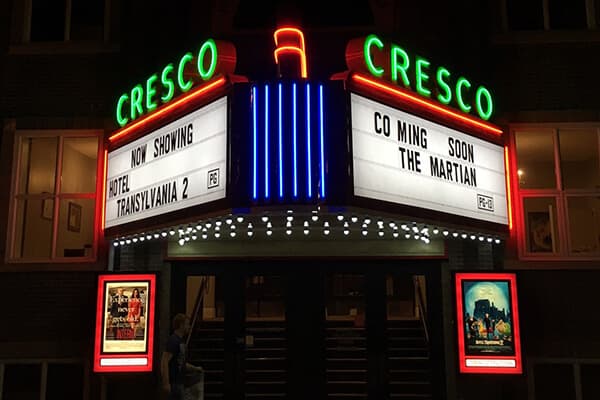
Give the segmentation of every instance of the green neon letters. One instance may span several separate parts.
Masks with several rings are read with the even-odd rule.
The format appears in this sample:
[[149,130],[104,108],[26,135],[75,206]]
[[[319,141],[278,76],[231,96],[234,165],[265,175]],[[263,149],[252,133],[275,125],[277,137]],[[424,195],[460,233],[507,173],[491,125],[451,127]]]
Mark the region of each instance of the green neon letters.
[[428,81],[429,76],[422,70],[429,67],[430,65],[429,61],[419,57],[416,57],[416,89],[418,93],[425,96],[430,97],[431,91],[423,86],[424,82]]
[[[363,46],[363,56],[366,69],[375,77],[385,76],[396,84],[400,84],[400,79],[405,87],[412,89],[422,96],[433,98],[445,105],[452,103],[465,113],[469,113],[474,109],[479,117],[484,120],[488,120],[493,113],[494,108],[492,96],[488,89],[483,86],[472,86],[471,82],[464,77],[454,80],[449,70],[442,66],[432,67],[430,61],[421,57],[416,57],[412,60],[408,53],[402,48],[394,43],[386,44],[376,35],[372,34],[366,37]],[[386,58],[377,53],[387,52],[389,56],[389,64],[381,65]],[[379,60],[380,65],[376,64],[374,60]],[[435,70],[435,81],[432,77]],[[410,84],[412,79],[414,86]]]
[[368,69],[374,76],[379,77],[383,74],[384,70],[383,68],[375,66],[371,57],[371,53],[370,49],[372,45],[375,45],[379,50],[383,50],[384,45],[378,37],[374,35],[369,35],[365,41],[364,46],[364,51],[365,61]]
[[450,72],[444,67],[439,67],[436,74],[436,78],[439,88],[446,94],[442,96],[441,91],[438,95],[437,98],[441,103],[446,105],[450,103],[452,99],[452,92],[449,85],[444,79],[450,76]]
[[[214,40],[210,39],[204,43],[200,49],[197,64],[200,77],[204,80],[208,80],[213,74],[215,70],[217,58],[216,59],[217,52],[217,48]],[[203,64],[205,57],[205,53],[209,48],[212,54],[210,66],[206,71]]]
[[156,90],[154,86],[153,87],[154,83],[158,78],[156,73],[149,78],[148,79],[146,83],[146,107],[149,111],[154,110],[157,106],[156,102],[153,99],[154,95],[156,94]]
[[186,82],[184,80],[184,76],[185,64],[191,61],[193,57],[192,53],[186,53],[180,60],[178,70],[178,85],[182,92],[188,91],[192,86],[192,81],[190,80]]
[[163,70],[161,76],[161,82],[163,86],[167,89],[167,93],[160,98],[163,103],[170,101],[173,97],[175,89],[173,81],[169,78],[169,74],[173,71],[174,67],[173,64],[168,64]]
[[456,86],[456,94],[457,102],[461,110],[467,113],[471,111],[471,106],[464,103],[462,94],[463,92],[462,87],[466,87],[467,91],[471,86],[471,83],[465,78],[464,77],[460,77],[457,81]]
[[129,120],[127,117],[123,117],[122,114],[122,108],[124,103],[129,100],[129,96],[126,94],[122,94],[124,95],[121,95],[118,101],[116,115],[117,121],[120,126],[124,126]]
[[[489,119],[493,111],[493,107],[491,95],[488,90],[484,87],[478,87],[476,94],[476,106],[478,113],[482,119],[487,120]],[[487,105],[487,109],[488,110],[484,111],[481,103],[481,98],[482,94],[485,97]]]
[[149,112],[154,110],[159,106],[159,102],[163,104],[172,100],[177,87],[180,92],[187,92],[197,83],[211,79],[214,75],[217,67],[218,53],[217,45],[213,39],[208,39],[202,45],[197,54],[197,67],[196,71],[198,78],[184,74],[187,65],[193,61],[195,55],[189,52],[183,55],[176,66],[172,63],[165,66],[160,73],[154,73],[142,84],[135,85],[129,93],[122,94],[118,100],[115,114],[118,125],[122,127]]
[[[131,94],[131,103],[130,101],[131,108],[131,112],[130,116],[132,120],[136,119],[138,115],[139,116],[143,114],[142,100],[143,94],[143,87],[138,84],[132,89]],[[137,116],[135,115],[137,110]]]
[[[405,86],[410,87],[410,82],[408,78],[407,71],[410,64],[410,60],[407,53],[403,49],[396,45],[392,45],[391,50],[391,75],[392,81],[397,82],[398,78],[398,71],[401,74],[403,82]],[[400,63],[397,61],[400,56],[404,60]]]

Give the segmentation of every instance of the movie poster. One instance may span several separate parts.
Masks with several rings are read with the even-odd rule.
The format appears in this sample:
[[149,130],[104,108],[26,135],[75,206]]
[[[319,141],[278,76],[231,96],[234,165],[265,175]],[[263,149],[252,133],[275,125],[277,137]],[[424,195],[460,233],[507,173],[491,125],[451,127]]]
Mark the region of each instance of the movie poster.
[[154,313],[156,290],[156,274],[106,274],[98,276],[96,324],[94,354],[94,372],[148,372],[152,371],[154,324]]
[[516,285],[516,275],[512,273],[457,273],[455,277],[460,371],[469,373],[522,373],[522,366],[518,318],[518,309]]
[[149,294],[149,282],[105,282],[105,318],[103,334],[103,352],[107,353],[122,352],[146,352],[147,332],[146,316],[148,308],[147,301]]
[[511,305],[509,285],[509,281],[463,281],[463,299],[465,350],[467,355],[483,355],[487,354],[508,355],[514,355],[514,343],[512,334]]

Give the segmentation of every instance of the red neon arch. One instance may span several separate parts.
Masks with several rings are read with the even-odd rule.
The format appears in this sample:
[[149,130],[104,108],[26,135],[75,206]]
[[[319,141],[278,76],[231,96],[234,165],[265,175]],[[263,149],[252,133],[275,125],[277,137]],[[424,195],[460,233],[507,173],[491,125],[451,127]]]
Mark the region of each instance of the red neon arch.
[[279,64],[279,59],[280,55],[291,54],[298,54],[300,59],[301,75],[302,78],[307,78],[307,63],[304,37],[303,33],[300,29],[293,27],[283,27],[278,29],[274,33],[274,37],[276,48],[274,51],[274,56],[276,64]]

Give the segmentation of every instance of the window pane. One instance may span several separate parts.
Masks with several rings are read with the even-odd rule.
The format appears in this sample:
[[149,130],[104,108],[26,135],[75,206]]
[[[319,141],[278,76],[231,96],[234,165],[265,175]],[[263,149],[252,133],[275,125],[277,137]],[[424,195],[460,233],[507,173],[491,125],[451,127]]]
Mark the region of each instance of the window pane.
[[518,165],[519,184],[520,188],[528,189],[541,188],[556,188],[553,135],[552,131],[531,131],[529,132],[516,132],[516,141]]
[[543,364],[541,365],[536,365],[534,370],[535,388],[535,400],[575,400],[575,391],[573,370],[571,365],[551,364]]
[[58,226],[56,257],[92,257],[94,233],[94,212],[95,201],[91,199],[61,199]]
[[[362,26],[373,25],[374,21],[371,7],[368,1],[353,1],[349,8],[347,1],[343,0],[329,1],[327,3],[328,7],[322,7],[321,1],[301,1],[303,14],[303,25],[307,27],[355,26]],[[319,9],[319,13],[314,11]]]
[[96,189],[98,138],[94,137],[87,138],[64,138],[62,166],[61,189],[61,193],[94,193]]
[[597,197],[568,197],[567,202],[570,239],[571,243],[571,252],[576,253],[592,253],[600,251],[600,199]]
[[582,396],[583,400],[595,400],[600,399],[600,379],[598,379],[600,376],[600,365],[586,365],[581,365],[581,370]]
[[341,316],[357,318],[358,315],[364,316],[365,312],[365,299],[364,295],[365,291],[365,280],[364,275],[344,274],[330,274],[327,276],[326,303],[327,308],[326,311],[328,316]]
[[47,377],[46,400],[78,400],[83,398],[83,366],[79,364],[49,364],[48,367]]
[[21,166],[19,188],[19,193],[54,193],[55,181],[57,149],[58,138],[27,138],[23,140],[21,156]]
[[32,0],[31,30],[30,41],[64,41],[65,17],[66,8],[65,5],[65,0]]
[[20,364],[10,365],[11,364],[5,366],[5,371],[2,398],[4,400],[39,400],[40,396],[41,366],[40,364]]
[[388,319],[401,317],[402,318],[410,318],[415,316],[415,293],[413,279],[412,275],[405,274],[401,275],[387,275],[386,278],[387,315]]
[[543,5],[542,0],[506,0],[509,29],[514,30],[541,30],[544,28],[543,19]]
[[563,0],[548,0],[550,23],[550,29],[583,29],[587,28],[585,0],[571,0],[567,1]]
[[52,221],[54,202],[52,199],[30,199],[26,200],[17,200],[16,232],[14,256],[18,258],[49,258],[51,255],[52,233]]
[[71,19],[71,25],[70,40],[103,40],[104,22],[104,0],[72,0]]
[[595,188],[600,189],[600,167],[598,151],[598,132],[594,129],[588,130],[563,130],[559,131],[560,156],[561,160],[561,171],[564,189],[583,188]]
[[523,198],[526,233],[527,251],[533,253],[555,253],[559,250],[556,211],[556,198]]

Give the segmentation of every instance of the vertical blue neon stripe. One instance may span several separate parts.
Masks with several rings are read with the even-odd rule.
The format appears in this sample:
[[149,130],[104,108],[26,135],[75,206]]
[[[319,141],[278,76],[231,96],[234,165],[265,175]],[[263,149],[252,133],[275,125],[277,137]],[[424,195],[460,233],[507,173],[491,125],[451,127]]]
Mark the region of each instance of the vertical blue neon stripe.
[[283,168],[282,145],[282,85],[280,82],[278,85],[278,111],[279,135],[278,139],[279,143],[279,197],[283,199]]
[[255,85],[252,89],[252,96],[253,118],[253,199],[256,200],[258,196],[257,189],[257,89]]
[[323,102],[323,85],[319,85],[319,107],[320,135],[320,178],[321,198],[325,198],[325,170],[324,166],[325,162],[324,157],[324,125]]
[[265,199],[269,199],[269,86],[265,84]]
[[310,127],[311,125],[310,102],[310,85],[308,82],[306,85],[306,105],[307,111],[306,109],[307,127],[307,177],[308,175],[307,183],[307,188],[308,198],[312,198],[312,190],[311,167],[311,131]]
[[292,120],[293,126],[293,150],[294,172],[294,197],[298,197],[297,182],[297,123],[297,115],[296,92],[296,82],[293,85],[293,122]]

